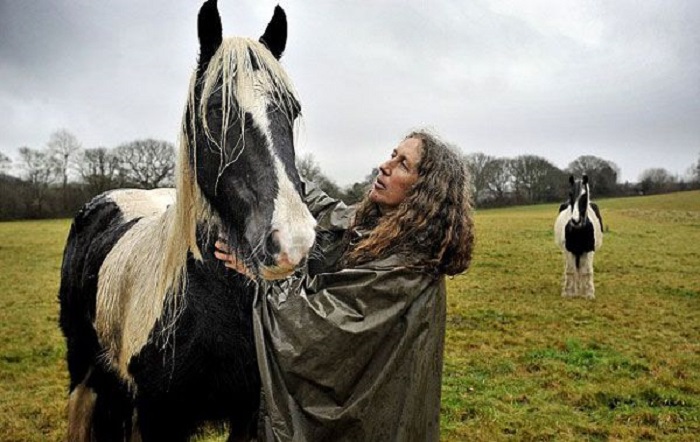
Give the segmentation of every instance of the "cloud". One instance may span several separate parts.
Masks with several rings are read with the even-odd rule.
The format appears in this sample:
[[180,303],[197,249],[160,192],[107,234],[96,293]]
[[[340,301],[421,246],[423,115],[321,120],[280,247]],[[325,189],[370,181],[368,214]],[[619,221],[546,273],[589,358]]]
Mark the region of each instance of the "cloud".
[[[313,153],[326,173],[344,185],[361,179],[380,162],[409,129],[429,125],[467,152],[482,151],[496,156],[541,155],[563,168],[579,155],[593,154],[618,163],[624,180],[635,180],[643,169],[660,166],[681,174],[700,154],[700,42],[697,38],[700,4],[693,1],[600,2],[586,1],[412,1],[340,2],[288,0],[282,3],[289,18],[289,40],[283,62],[301,95],[305,120],[298,150]],[[0,150],[13,156],[18,146],[43,147],[52,132],[63,126],[77,135],[86,147],[115,145],[138,138],[176,139],[189,77],[196,61],[196,2],[175,5],[171,2],[18,2],[0,0],[0,103],[5,115],[0,121]],[[276,2],[247,0],[221,6],[224,33],[256,37],[262,33]]]

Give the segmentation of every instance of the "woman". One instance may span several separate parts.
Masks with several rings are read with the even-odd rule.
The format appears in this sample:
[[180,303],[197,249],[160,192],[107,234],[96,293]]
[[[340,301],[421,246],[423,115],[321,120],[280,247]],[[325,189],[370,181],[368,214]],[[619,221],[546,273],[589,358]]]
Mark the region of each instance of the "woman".
[[[474,242],[468,175],[459,156],[432,134],[424,131],[410,133],[393,151],[390,159],[381,165],[374,186],[355,211],[308,185],[305,199],[321,230],[317,242],[320,252],[309,261],[307,273],[275,284],[259,282],[254,321],[259,366],[263,383],[259,435],[262,440],[337,441],[426,441],[439,439],[440,396],[445,322],[445,275],[454,275],[468,269]],[[216,252],[227,266],[241,271],[232,255]],[[227,250],[219,241],[217,248]]]

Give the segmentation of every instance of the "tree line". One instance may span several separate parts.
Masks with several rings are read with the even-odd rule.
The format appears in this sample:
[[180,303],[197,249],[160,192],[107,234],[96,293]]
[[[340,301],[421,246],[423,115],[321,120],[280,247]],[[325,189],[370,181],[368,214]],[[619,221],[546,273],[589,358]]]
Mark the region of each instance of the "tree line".
[[[19,157],[14,161],[0,152],[0,220],[72,217],[86,201],[107,190],[126,187],[147,189],[174,186],[175,146],[168,141],[149,139],[134,140],[112,148],[101,147],[83,148],[76,136],[64,129],[53,132],[43,150],[24,146],[18,149]],[[587,174],[591,182],[591,192],[595,198],[613,196],[661,193],[700,187],[700,159],[689,168],[688,179],[682,179],[661,168],[647,169],[641,174],[637,183],[619,183],[620,170],[616,164],[598,157],[587,155],[578,157],[564,169],[560,169],[544,158],[533,155],[522,155],[512,158],[495,157],[480,152],[464,155],[463,159],[470,173],[476,207],[491,207],[564,201],[568,191],[568,176]],[[342,187],[338,185],[324,173],[311,153],[297,158],[297,168],[304,178],[317,184],[332,197],[342,199],[348,204],[354,204],[362,198],[370,188],[378,170],[374,169],[361,181]]]
[[472,153],[463,157],[471,174],[475,203],[481,207],[493,207],[524,204],[531,204],[564,201],[568,193],[568,176],[573,175],[577,177],[587,174],[590,180],[590,191],[594,198],[620,196],[644,195],[692,189],[700,187],[700,158],[688,171],[688,180],[673,175],[664,168],[654,168],[643,171],[637,183],[619,183],[620,169],[614,162],[590,155],[579,156],[564,169],[560,169],[544,158],[533,155],[522,155],[512,158],[500,158],[481,153]]
[[[6,155],[0,154],[0,211],[0,219],[11,219],[72,217],[86,201],[104,191],[118,188],[133,187],[149,189],[174,185],[175,151],[174,145],[168,141],[149,139],[131,141],[113,148],[99,147],[83,149],[76,136],[63,129],[52,133],[45,148],[39,149],[23,146],[18,149],[19,156],[14,164]],[[10,169],[14,169],[19,176],[9,175]]]

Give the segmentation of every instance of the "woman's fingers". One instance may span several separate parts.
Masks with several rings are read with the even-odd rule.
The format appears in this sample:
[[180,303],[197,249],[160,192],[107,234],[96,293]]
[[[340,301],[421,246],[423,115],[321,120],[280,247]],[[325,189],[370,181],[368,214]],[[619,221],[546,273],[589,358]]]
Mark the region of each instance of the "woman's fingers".
[[220,251],[225,253],[228,254],[230,253],[230,249],[227,243],[221,240],[217,240],[215,243],[215,247]]
[[226,253],[216,250],[215,250],[214,254],[216,258],[220,260],[225,262],[229,262],[230,260],[234,259],[232,256]]
[[224,263],[225,267],[232,269],[252,279],[253,275],[251,271],[245,266],[244,262],[238,260],[235,254],[231,254],[228,246],[224,243],[218,240],[215,244],[216,250],[214,252],[215,257]]

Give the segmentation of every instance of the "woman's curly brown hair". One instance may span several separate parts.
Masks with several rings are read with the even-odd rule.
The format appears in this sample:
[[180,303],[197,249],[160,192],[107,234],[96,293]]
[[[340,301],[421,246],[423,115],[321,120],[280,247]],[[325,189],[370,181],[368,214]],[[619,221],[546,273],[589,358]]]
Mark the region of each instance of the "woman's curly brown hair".
[[421,262],[429,269],[440,274],[454,275],[465,271],[470,264],[474,243],[474,229],[472,215],[471,192],[468,172],[461,158],[450,146],[428,131],[422,130],[412,132],[403,139],[419,139],[422,143],[420,161],[418,165],[418,179],[402,203],[390,214],[382,217],[377,206],[367,195],[359,205],[353,224],[353,229],[370,230],[345,256],[345,263],[351,266],[387,257],[393,253],[405,252],[425,257],[426,261]]

